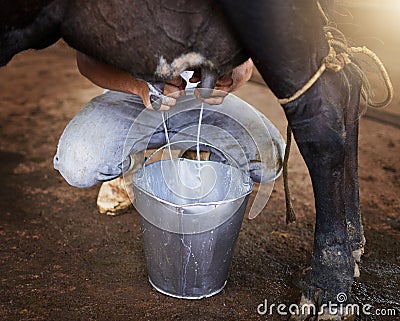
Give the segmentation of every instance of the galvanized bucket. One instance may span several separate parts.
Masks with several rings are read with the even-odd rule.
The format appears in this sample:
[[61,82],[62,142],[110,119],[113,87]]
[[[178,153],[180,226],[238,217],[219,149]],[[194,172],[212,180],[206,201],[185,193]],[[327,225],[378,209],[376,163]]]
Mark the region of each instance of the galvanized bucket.
[[226,283],[234,249],[241,225],[248,199],[253,187],[252,182],[248,175],[234,166],[234,160],[220,150],[208,144],[200,143],[208,148],[214,148],[227,156],[227,164],[208,161],[200,161],[181,158],[169,159],[149,163],[153,155],[174,145],[179,145],[197,142],[176,142],[164,146],[151,155],[142,169],[138,171],[134,179],[135,206],[141,217],[141,223],[149,280],[153,287],[159,291],[170,296],[188,299],[198,299],[211,296],[221,291]]

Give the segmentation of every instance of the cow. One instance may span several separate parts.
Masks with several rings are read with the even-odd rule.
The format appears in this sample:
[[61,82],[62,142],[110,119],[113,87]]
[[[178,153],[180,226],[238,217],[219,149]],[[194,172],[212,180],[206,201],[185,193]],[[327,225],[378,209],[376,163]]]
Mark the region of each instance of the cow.
[[[61,38],[72,47],[86,54],[147,81],[162,81],[175,77],[188,68],[201,70],[202,87],[213,88],[218,77],[251,58],[270,89],[280,98],[290,98],[313,77],[334,48],[339,52],[344,49],[330,45],[324,26],[334,4],[332,0],[319,0],[327,16],[321,15],[320,4],[315,0],[254,0],[250,1],[230,0],[76,0],[7,0],[2,3],[0,13],[0,66],[6,65],[14,55],[29,48],[40,49],[49,46]],[[357,262],[363,252],[365,242],[361,220],[357,169],[358,119],[362,78],[355,63],[344,63],[335,72],[325,71],[295,99],[288,99],[282,102],[284,112],[311,177],[315,199],[316,217],[314,244],[311,267],[303,282],[301,303],[315,303],[320,306],[329,302],[345,304],[352,301],[350,294]],[[351,315],[330,315],[326,310],[322,320],[347,320]],[[347,302],[338,301],[338,293],[346,294]],[[292,316],[300,320],[306,316]]]

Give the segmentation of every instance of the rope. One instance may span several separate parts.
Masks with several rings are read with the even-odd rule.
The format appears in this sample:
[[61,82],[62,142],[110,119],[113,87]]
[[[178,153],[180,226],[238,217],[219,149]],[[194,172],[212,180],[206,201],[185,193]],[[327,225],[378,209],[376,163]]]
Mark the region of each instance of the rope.
[[[337,72],[341,71],[345,66],[352,63],[351,56],[354,54],[363,54],[371,58],[379,69],[385,84],[387,91],[387,97],[381,102],[374,102],[368,97],[366,97],[365,90],[363,96],[369,106],[376,108],[380,108],[388,105],[392,101],[394,94],[394,90],[389,76],[382,62],[376,54],[365,46],[361,47],[349,47],[343,42],[333,38],[332,34],[329,31],[326,36],[329,44],[329,53],[323,60],[322,64],[316,72],[302,88],[288,98],[278,99],[278,101],[282,106],[297,99],[304,94],[307,90],[311,88],[315,82],[319,79],[326,70]],[[337,53],[333,46],[339,47],[345,52]]]
[[[386,106],[392,101],[394,94],[394,90],[388,74],[382,62],[375,53],[366,47],[353,47],[349,46],[343,33],[336,28],[332,27],[329,19],[323,10],[319,2],[317,1],[318,8],[324,21],[324,29],[329,48],[328,55],[322,61],[321,65],[315,73],[303,87],[288,98],[278,99],[278,102],[282,105],[292,102],[300,97],[312,87],[319,78],[323,75],[325,71],[329,71],[338,72],[348,65],[354,64],[352,61],[354,54],[363,54],[371,58],[378,68],[381,75],[384,81],[387,92],[386,98],[380,102],[375,102],[371,100],[367,93],[367,84],[363,80],[361,94],[367,105],[376,108],[380,108]],[[283,165],[283,174],[286,205],[286,224],[296,221],[296,216],[291,201],[288,179],[288,163],[292,137],[292,132],[289,124],[287,127],[287,141]],[[337,33],[338,37],[334,38],[333,33]],[[340,53],[336,52],[335,48],[340,49]]]
[[[379,102],[372,101],[366,94],[366,90],[362,90],[362,95],[368,106],[375,108],[381,108],[386,106],[392,102],[394,94],[394,89],[387,71],[382,62],[376,54],[371,50],[364,46],[362,47],[345,47],[343,43],[335,39],[327,40],[332,46],[336,46],[346,51],[346,53],[342,53],[342,55],[346,55],[350,56],[353,54],[363,54],[367,56],[372,59],[378,68],[380,72],[386,88],[387,90],[387,96],[383,101]],[[346,64],[351,63],[351,60]]]
[[282,99],[278,99],[278,102],[282,105],[284,105],[297,99],[304,94],[307,90],[311,88],[313,84],[317,81],[324,72],[326,69],[326,65],[322,64],[317,71],[303,87],[294,94],[291,97]]
[[290,151],[291,142],[292,138],[292,134],[290,126],[287,126],[287,143],[285,149],[284,159],[283,164],[283,170],[284,188],[285,192],[286,210],[286,223],[288,224],[296,221],[296,217],[292,204],[291,200],[291,196],[288,181],[288,163]]

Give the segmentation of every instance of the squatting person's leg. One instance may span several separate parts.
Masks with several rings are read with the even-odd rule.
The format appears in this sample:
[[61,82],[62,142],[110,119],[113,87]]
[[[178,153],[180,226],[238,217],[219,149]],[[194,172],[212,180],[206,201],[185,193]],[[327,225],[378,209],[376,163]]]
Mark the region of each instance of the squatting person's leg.
[[[145,137],[153,136],[155,124],[160,122],[161,118],[159,113],[146,110],[143,105],[142,101],[139,97],[118,92],[109,91],[89,102],[70,122],[65,129],[59,141],[57,152],[54,158],[54,166],[70,185],[78,187],[89,187],[101,182],[108,181],[118,177],[130,166],[130,149],[124,149],[127,135],[136,118],[145,110],[147,111],[145,116],[142,123],[135,127],[134,137],[130,137],[130,142],[139,152],[140,148],[140,141]],[[143,145],[142,150],[147,147]]]
[[[161,113],[145,109],[139,97],[116,92],[109,92],[94,99],[69,123],[61,137],[53,165],[72,186],[87,187],[117,178],[132,164],[130,155],[139,153],[149,148],[158,148],[166,143]],[[203,124],[200,131],[201,141],[212,144],[230,155],[239,166],[248,169],[253,180],[258,182],[272,180],[279,174],[282,162],[284,144],[281,136],[267,119],[252,107],[233,95],[227,95],[223,105],[213,106],[204,104]],[[182,140],[196,140],[199,115],[201,103],[191,95],[186,96],[164,116],[168,119],[166,123],[171,141]],[[130,201],[126,194],[105,199],[103,212],[113,211],[116,203],[128,208]],[[223,161],[225,157],[215,150],[211,150],[211,160]]]

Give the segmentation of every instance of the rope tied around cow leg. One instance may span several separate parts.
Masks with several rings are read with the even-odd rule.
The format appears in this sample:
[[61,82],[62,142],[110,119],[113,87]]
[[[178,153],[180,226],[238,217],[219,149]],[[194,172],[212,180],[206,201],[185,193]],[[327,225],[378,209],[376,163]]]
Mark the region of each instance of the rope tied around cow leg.
[[[344,35],[336,28],[332,27],[330,22],[327,16],[323,10],[319,2],[316,3],[324,21],[324,29],[329,49],[327,56],[323,58],[321,65],[315,73],[303,87],[288,98],[278,99],[278,101],[282,106],[296,100],[311,88],[326,71],[339,72],[348,65],[354,65],[352,59],[355,54],[363,54],[371,58],[378,68],[381,75],[384,81],[387,92],[386,98],[380,102],[375,102],[371,100],[367,93],[366,85],[363,80],[361,94],[367,105],[376,108],[380,108],[386,106],[392,101],[394,94],[393,87],[389,76],[382,62],[375,53],[366,47],[355,47],[349,46]],[[292,132],[289,124],[287,127],[287,141],[283,165],[283,173],[286,207],[286,223],[288,224],[296,220],[295,212],[292,205],[288,180],[288,165],[290,149],[292,137]],[[338,33],[340,37],[334,37],[332,32]],[[341,51],[338,54],[337,49]]]

